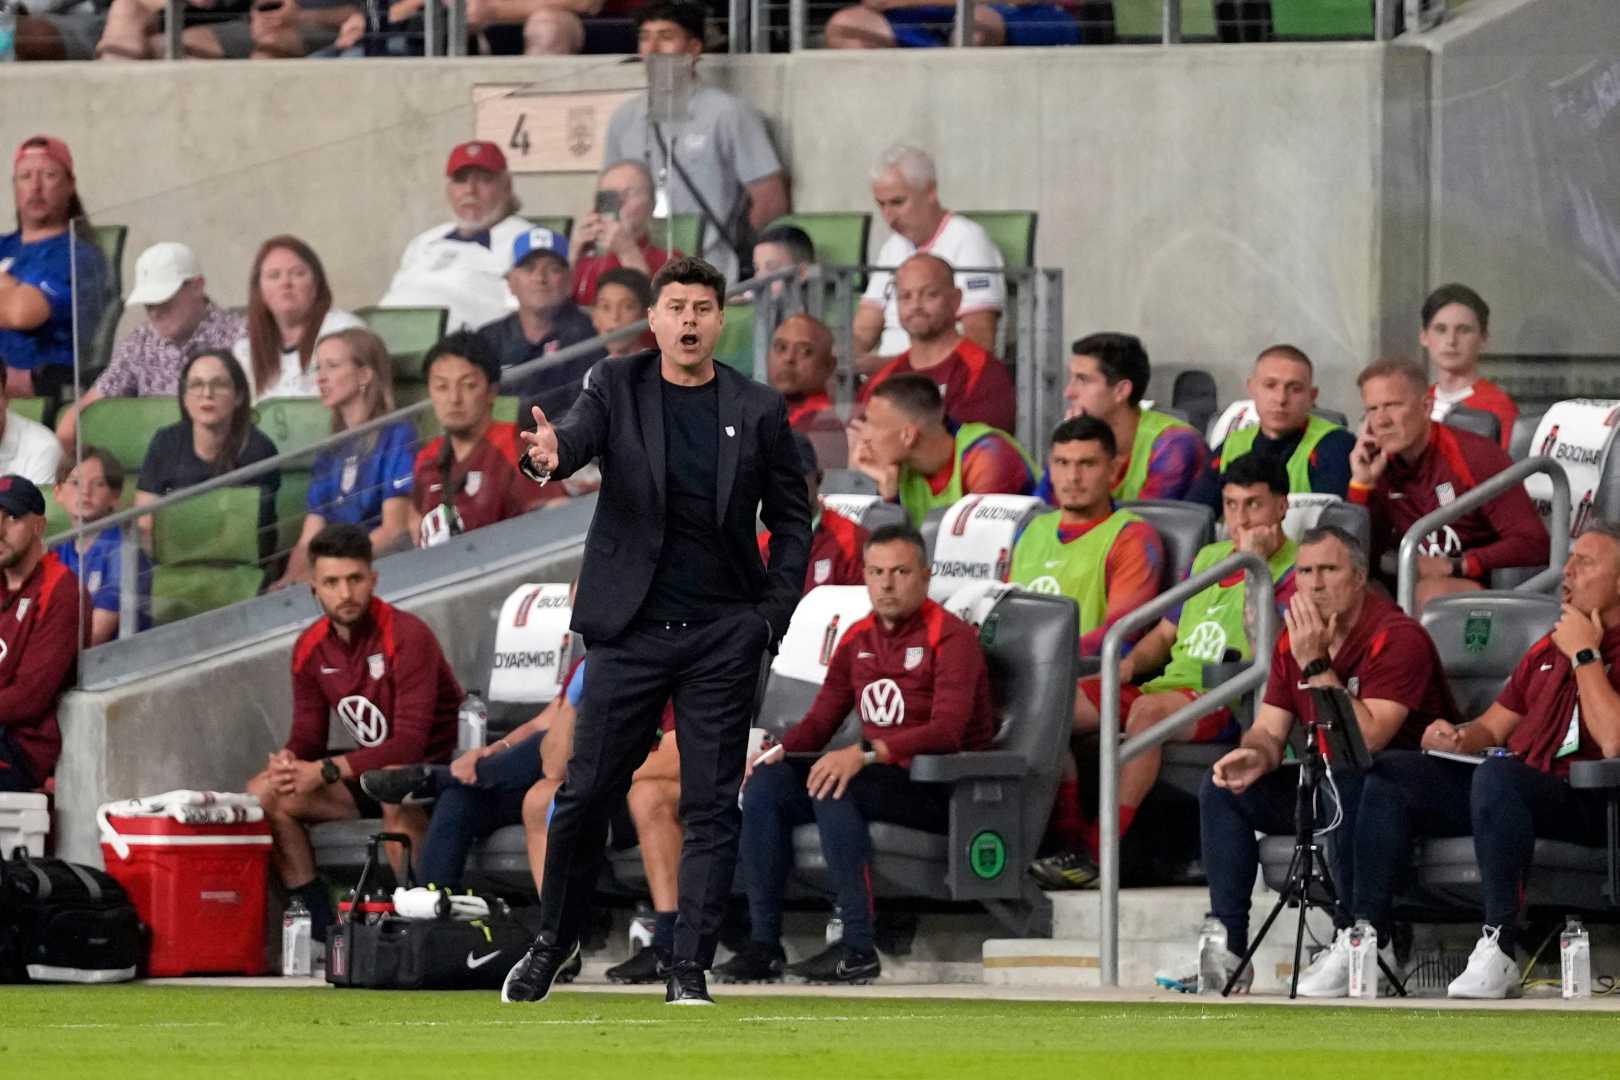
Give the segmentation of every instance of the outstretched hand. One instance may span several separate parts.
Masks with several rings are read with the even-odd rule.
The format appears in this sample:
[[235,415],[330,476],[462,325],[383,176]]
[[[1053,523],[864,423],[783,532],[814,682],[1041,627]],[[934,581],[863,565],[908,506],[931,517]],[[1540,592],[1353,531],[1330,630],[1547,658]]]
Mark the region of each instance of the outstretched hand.
[[521,431],[521,437],[526,445],[526,454],[536,470],[543,473],[552,473],[559,463],[557,438],[554,430],[539,406],[535,405],[531,408],[536,425],[534,432]]

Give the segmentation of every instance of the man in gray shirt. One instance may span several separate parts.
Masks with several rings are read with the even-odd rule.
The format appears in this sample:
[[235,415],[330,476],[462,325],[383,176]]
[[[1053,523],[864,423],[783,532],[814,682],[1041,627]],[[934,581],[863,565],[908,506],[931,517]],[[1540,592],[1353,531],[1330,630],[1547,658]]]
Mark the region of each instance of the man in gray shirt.
[[[646,161],[658,194],[654,216],[676,213],[704,214],[704,205],[723,228],[710,219],[706,227],[703,256],[731,280],[736,280],[739,263],[734,244],[741,244],[744,252],[750,251],[754,233],[790,210],[787,179],[758,111],[726,91],[694,80],[687,121],[676,125],[661,125],[657,138],[649,138],[646,96],[637,96],[624,103],[612,116],[607,134],[603,161],[610,163],[628,160]],[[688,55],[694,67],[703,49],[705,7],[690,0],[656,0],[637,12],[638,52],[643,58],[653,55]],[[672,135],[675,162],[670,161],[668,152]]]

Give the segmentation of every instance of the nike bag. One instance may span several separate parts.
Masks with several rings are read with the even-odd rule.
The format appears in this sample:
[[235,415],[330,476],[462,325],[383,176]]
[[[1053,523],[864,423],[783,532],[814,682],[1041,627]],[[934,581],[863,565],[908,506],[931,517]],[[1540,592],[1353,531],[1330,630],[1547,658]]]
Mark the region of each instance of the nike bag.
[[499,903],[492,904],[490,916],[473,920],[453,918],[448,913],[432,918],[405,918],[370,890],[380,869],[378,850],[380,842],[405,842],[408,853],[409,839],[395,833],[372,836],[353,900],[347,904],[328,934],[326,978],[333,986],[375,989],[416,990],[499,989],[511,967],[522,957],[533,935]]
[[145,932],[136,912],[120,884],[102,871],[53,858],[33,858],[20,846],[9,861],[0,863],[0,982],[54,982],[105,983],[132,980],[145,959]]

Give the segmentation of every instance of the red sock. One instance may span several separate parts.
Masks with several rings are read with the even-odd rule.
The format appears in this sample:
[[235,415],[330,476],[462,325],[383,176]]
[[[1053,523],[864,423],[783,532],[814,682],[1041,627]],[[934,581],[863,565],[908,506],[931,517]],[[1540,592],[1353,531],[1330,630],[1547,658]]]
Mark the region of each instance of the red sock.
[[[1082,834],[1082,840],[1090,856],[1094,860],[1098,857],[1100,846],[1100,836],[1097,822],[1092,821],[1085,824]],[[1119,834],[1122,838],[1131,826],[1136,813],[1137,807],[1121,805],[1119,809]]]
[[1060,780],[1049,825],[1049,831],[1054,842],[1063,850],[1074,850],[1082,841],[1086,825],[1081,808],[1078,779]]
[[1137,807],[1122,805],[1119,808],[1119,833],[1122,838],[1129,829],[1137,811]]

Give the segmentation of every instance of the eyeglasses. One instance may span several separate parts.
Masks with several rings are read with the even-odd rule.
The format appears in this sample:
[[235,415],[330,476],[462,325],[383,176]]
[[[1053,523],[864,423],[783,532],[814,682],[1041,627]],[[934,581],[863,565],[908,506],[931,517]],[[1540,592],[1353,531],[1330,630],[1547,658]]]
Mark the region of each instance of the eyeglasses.
[[234,383],[226,377],[220,379],[190,379],[185,384],[185,392],[189,394],[208,396],[223,395],[234,392]]

